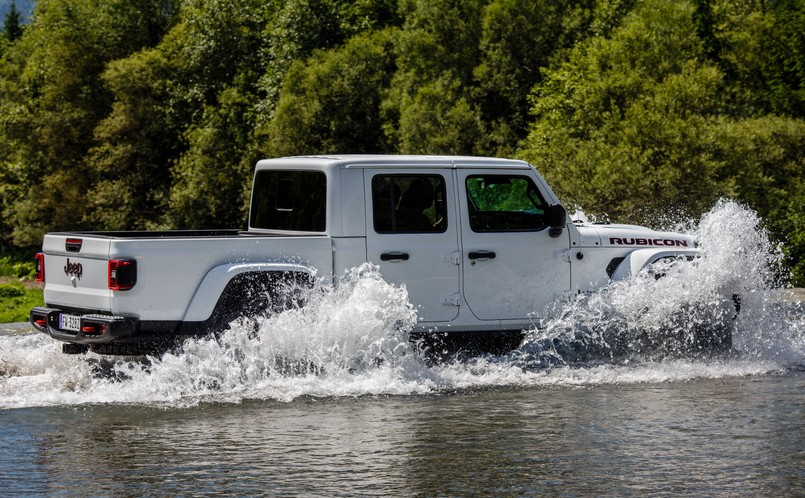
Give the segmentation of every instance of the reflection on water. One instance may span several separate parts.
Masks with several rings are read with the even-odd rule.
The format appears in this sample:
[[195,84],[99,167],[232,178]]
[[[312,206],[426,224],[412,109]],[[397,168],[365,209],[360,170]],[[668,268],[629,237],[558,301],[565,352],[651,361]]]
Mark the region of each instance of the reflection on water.
[[188,409],[165,409],[136,406],[98,406],[25,409],[0,412],[0,441],[6,449],[0,457],[0,489],[17,494],[142,495],[152,494],[307,495],[636,495],[653,494],[715,496],[791,496],[805,492],[802,479],[805,376],[795,373],[790,375],[624,387],[499,389],[465,391],[425,396],[328,399],[302,398],[289,403],[257,401],[240,404],[204,404]]

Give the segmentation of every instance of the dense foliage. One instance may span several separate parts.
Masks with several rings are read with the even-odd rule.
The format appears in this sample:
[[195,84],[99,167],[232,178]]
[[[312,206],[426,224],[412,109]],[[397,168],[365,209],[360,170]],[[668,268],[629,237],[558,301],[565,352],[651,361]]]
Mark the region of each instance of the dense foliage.
[[315,153],[448,153],[525,157],[547,176],[565,202],[617,220],[650,223],[669,212],[695,216],[710,208],[718,197],[734,197],[756,209],[767,221],[771,233],[783,241],[798,285],[805,283],[805,0],[38,0],[29,25],[7,16],[0,41],[0,234],[5,245],[34,248],[47,230],[189,228],[244,226],[252,164],[261,157]]

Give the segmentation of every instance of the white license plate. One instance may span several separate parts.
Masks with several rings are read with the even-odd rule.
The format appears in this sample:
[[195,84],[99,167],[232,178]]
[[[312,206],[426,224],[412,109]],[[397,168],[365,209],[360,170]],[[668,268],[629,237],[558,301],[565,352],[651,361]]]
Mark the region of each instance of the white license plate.
[[59,321],[59,328],[63,330],[68,330],[77,332],[80,331],[80,316],[65,314],[61,313]]

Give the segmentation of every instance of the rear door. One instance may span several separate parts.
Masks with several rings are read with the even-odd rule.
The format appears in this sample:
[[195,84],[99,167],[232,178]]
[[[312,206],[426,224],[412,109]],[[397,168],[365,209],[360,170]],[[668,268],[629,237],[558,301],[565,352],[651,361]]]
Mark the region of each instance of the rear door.
[[569,246],[569,231],[565,229],[557,239],[550,237],[546,217],[547,195],[540,191],[529,170],[486,170],[458,169],[463,247],[462,260],[464,297],[473,314],[480,320],[523,320],[533,316],[541,316],[545,307],[553,302],[557,295],[570,289],[570,262],[562,257]]
[[366,169],[364,173],[367,205],[367,259],[377,265],[386,281],[406,285],[410,302],[417,308],[419,322],[443,322],[455,319],[459,310],[459,267],[458,220],[456,209],[454,180],[450,169],[425,169],[414,172],[408,168],[399,170],[389,169]]

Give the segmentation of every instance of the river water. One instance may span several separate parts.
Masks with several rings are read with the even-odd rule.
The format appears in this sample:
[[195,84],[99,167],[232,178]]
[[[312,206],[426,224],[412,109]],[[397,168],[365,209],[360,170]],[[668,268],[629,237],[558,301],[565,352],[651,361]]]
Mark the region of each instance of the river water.
[[[663,278],[638,278],[561,304],[550,319],[536,321],[520,348],[508,354],[432,363],[409,344],[407,332],[416,317],[403,288],[391,287],[369,266],[345,275],[339,288],[322,286],[312,290],[305,308],[238,324],[218,338],[186,341],[182,351],[146,359],[62,355],[58,344],[22,324],[0,326],[0,488],[1,495],[141,496],[148,495],[302,495],[325,496],[385,495],[604,496],[804,496],[805,492],[805,321],[802,306],[774,287],[774,267],[779,253],[765,238],[755,214],[733,203],[721,203],[702,219],[681,228],[697,235],[704,255],[700,261],[662,269]],[[741,294],[741,312],[734,323],[733,351],[712,355],[683,345],[694,332],[723,326],[723,306],[735,291]],[[670,336],[677,346],[661,347]]]

